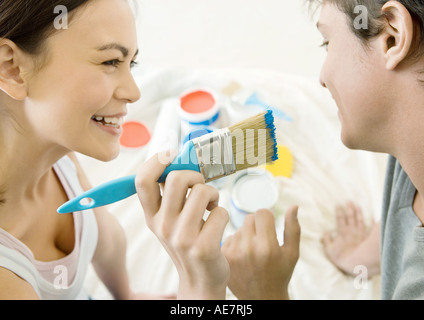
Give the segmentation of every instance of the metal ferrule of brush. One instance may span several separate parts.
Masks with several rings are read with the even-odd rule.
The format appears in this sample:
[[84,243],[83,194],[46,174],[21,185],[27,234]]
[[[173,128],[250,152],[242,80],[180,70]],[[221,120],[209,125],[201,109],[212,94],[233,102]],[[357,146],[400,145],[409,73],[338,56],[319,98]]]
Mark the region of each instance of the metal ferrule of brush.
[[199,164],[200,170],[204,177],[206,182],[208,182],[222,177],[230,175],[236,172],[236,167],[233,154],[232,145],[232,137],[229,128],[221,129],[210,134],[194,139],[193,140]]

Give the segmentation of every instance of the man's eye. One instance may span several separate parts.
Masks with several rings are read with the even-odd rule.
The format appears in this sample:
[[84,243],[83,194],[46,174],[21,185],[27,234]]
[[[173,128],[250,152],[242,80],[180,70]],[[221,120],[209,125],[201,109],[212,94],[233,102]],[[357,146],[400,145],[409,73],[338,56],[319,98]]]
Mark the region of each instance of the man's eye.
[[324,40],[322,44],[319,46],[324,48],[327,49],[328,48],[329,42],[330,41]]

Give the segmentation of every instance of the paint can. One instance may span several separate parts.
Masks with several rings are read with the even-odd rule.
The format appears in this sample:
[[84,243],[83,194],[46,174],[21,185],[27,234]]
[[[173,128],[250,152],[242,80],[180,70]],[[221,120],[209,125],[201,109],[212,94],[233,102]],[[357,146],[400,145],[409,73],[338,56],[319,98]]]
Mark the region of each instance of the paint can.
[[179,102],[178,111],[181,118],[181,128],[183,137],[194,131],[201,129],[207,129],[211,127],[219,129],[221,128],[220,120],[221,112],[221,105],[219,95],[214,91],[207,88],[195,88],[184,92],[180,97]]
[[144,124],[138,121],[126,121],[122,126],[122,133],[120,137],[120,145],[125,148],[129,149],[133,149],[140,148],[146,146],[150,142],[151,138],[151,133],[148,127]]
[[231,191],[230,212],[231,222],[235,228],[240,228],[243,224],[244,220],[248,214],[256,213],[257,210],[264,209],[273,210],[278,201],[279,196],[279,192],[277,184],[273,176],[267,171],[259,169],[244,171],[236,177]]
[[199,129],[192,131],[182,139],[182,141],[181,145],[183,145],[189,141],[213,132],[215,131],[215,129],[211,127],[207,127],[205,128]]

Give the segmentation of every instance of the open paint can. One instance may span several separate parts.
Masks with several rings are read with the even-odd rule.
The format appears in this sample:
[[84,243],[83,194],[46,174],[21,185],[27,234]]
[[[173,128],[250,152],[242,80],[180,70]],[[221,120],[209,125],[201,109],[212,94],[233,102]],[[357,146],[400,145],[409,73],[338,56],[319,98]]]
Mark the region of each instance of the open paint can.
[[122,147],[131,149],[144,147],[150,142],[151,138],[151,134],[147,126],[141,122],[135,121],[127,121],[122,126],[122,133],[120,139],[120,143]]
[[278,187],[273,176],[269,172],[260,169],[256,170],[249,170],[241,174],[235,179],[231,195],[230,215],[232,224],[236,228],[242,227],[245,217],[249,214],[256,213],[257,210],[264,209],[273,210],[278,201],[279,195]]
[[205,128],[203,129],[198,129],[191,132],[182,139],[182,145],[183,145],[187,142],[205,135],[214,132],[214,129],[212,128]]
[[220,124],[219,124],[221,108],[218,95],[211,89],[200,88],[198,89],[192,89],[183,93],[180,97],[178,110],[182,121],[181,129],[182,127],[182,136],[185,136],[194,131],[200,129],[204,129],[212,127],[220,128]]

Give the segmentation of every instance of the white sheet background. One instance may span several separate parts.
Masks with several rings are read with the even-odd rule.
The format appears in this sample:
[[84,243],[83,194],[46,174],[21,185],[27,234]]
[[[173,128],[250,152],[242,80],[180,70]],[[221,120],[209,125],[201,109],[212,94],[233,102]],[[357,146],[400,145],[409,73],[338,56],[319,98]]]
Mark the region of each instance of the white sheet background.
[[[294,118],[294,123],[277,121],[277,137],[280,143],[288,147],[294,155],[294,173],[292,179],[278,178],[280,194],[277,210],[279,231],[282,231],[283,213],[292,203],[300,206],[299,218],[302,228],[301,257],[294,273],[290,288],[293,299],[379,299],[379,277],[369,280],[367,289],[355,289],[354,278],[343,275],[326,258],[320,240],[324,232],[335,228],[335,206],[353,200],[362,206],[367,223],[379,218],[386,157],[365,152],[347,150],[340,141],[340,129],[335,105],[328,92],[319,85],[318,78],[325,51],[318,48],[321,38],[315,29],[314,22],[302,6],[302,1],[271,0],[143,0],[139,2],[140,59],[141,68],[134,73],[142,91],[142,99],[129,109],[129,119],[143,121],[153,132],[159,124],[156,120],[163,102],[192,86],[200,84],[219,90],[232,81],[236,81],[263,94],[269,104],[279,108]],[[128,267],[133,287],[137,290],[161,293],[175,293],[178,285],[178,277],[168,256],[154,236],[145,226],[143,213],[136,196],[108,207],[109,211],[117,217],[126,231],[128,242]],[[120,157],[109,163],[103,163],[80,156],[81,161],[93,185],[136,172],[150,150],[149,146],[136,150],[123,149]],[[111,297],[91,269],[86,282],[87,291],[96,299],[107,299]],[[221,204],[228,207],[228,190],[223,189]]]
[[326,52],[318,46],[322,43],[322,38],[315,26],[318,15],[312,16],[305,6],[303,0],[142,0],[137,0],[138,5],[140,58],[142,64],[151,68],[161,67],[216,68],[263,68],[310,76],[317,76]]

